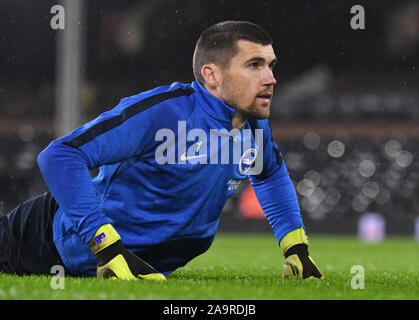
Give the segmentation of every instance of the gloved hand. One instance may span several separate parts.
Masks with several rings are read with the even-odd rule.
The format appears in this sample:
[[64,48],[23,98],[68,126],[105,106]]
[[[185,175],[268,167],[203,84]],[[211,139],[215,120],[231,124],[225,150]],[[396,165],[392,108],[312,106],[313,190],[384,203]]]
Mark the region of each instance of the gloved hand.
[[153,280],[166,280],[165,276],[134,254],[128,251],[124,246],[120,236],[111,224],[105,224],[97,230],[93,238],[89,241],[88,246],[96,258],[98,263],[97,268],[97,278],[106,278],[128,280],[136,280],[140,279]]
[[280,245],[286,258],[283,269],[283,278],[292,278],[297,279],[316,278],[322,279],[324,278],[313,260],[309,255],[308,248],[308,240],[303,227],[302,227],[289,233],[281,240]]

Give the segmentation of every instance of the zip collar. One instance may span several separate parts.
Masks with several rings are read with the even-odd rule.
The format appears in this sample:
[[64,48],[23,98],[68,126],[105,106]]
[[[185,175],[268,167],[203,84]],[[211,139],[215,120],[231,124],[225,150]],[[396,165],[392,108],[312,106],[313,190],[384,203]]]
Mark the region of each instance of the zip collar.
[[231,130],[232,128],[232,118],[236,110],[226,104],[221,100],[209,92],[207,90],[200,82],[196,80],[192,83],[192,87],[195,91],[199,98],[198,100],[202,109],[212,117],[221,122],[227,124],[226,129]]

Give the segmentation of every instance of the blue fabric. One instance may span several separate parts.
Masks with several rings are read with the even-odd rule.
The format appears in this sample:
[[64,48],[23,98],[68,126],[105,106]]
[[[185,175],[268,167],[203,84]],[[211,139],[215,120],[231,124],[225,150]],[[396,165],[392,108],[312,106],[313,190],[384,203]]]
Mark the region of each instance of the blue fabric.
[[[202,85],[195,81],[191,84],[175,83],[122,99],[116,107],[67,135],[52,142],[38,157],[39,167],[52,193],[59,204],[53,226],[54,242],[67,268],[75,275],[96,275],[96,261],[86,244],[102,224],[111,223],[120,235],[127,249],[139,254],[149,255],[158,270],[167,274],[207,250],[213,241],[224,204],[237,191],[231,186],[248,177],[242,172],[249,161],[234,162],[240,155],[234,153],[234,144],[239,143],[263,152],[263,170],[251,180],[257,195],[279,241],[288,232],[300,227],[302,222],[295,192],[283,161],[278,159],[267,120],[248,121],[235,138],[231,133],[232,127],[231,118],[235,111],[207,91]],[[254,137],[243,133],[252,129],[263,129],[263,139],[259,146]],[[198,129],[205,133],[204,137],[194,137],[192,129]],[[90,177],[89,169],[99,168],[98,177]],[[158,256],[150,255],[150,248],[157,248],[160,252]],[[174,142],[166,135],[162,133],[173,132]],[[162,159],[176,160],[174,163],[161,163]],[[165,144],[165,152],[157,155]],[[183,155],[189,161],[180,161]],[[222,162],[225,157],[229,159],[228,163]],[[182,148],[182,142],[186,142],[186,148]]]

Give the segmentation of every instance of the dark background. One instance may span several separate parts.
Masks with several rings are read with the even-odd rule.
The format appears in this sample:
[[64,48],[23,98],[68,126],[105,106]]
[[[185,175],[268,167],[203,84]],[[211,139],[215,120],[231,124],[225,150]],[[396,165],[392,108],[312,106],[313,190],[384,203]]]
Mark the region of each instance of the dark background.
[[[84,33],[82,101],[83,123],[118,104],[120,98],[175,81],[192,82],[192,55],[196,40],[206,27],[224,20],[248,20],[261,25],[272,37],[279,64],[274,72],[278,82],[272,108],[271,123],[275,139],[283,154],[298,194],[304,221],[311,233],[355,234],[358,218],[367,211],[379,212],[385,218],[388,233],[410,235],[419,212],[418,182],[419,118],[419,5],[417,1],[236,1],[127,1],[85,1]],[[0,214],[5,214],[22,201],[47,190],[36,163],[37,154],[55,137],[54,113],[57,70],[56,61],[57,37],[62,30],[51,30],[51,7],[59,1],[2,0],[0,4]],[[240,208],[240,201],[247,196],[247,184],[242,184],[237,194],[226,204],[219,230],[270,231],[269,224],[257,213],[244,213]],[[351,7],[357,3],[365,8],[365,30],[351,29]]]

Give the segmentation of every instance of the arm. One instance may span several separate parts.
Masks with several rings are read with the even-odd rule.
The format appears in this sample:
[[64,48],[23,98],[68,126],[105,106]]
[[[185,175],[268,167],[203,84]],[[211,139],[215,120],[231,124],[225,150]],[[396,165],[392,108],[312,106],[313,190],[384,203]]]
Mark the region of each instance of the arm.
[[261,173],[257,175],[250,175],[249,179],[251,183],[260,204],[268,220],[272,227],[274,235],[279,243],[286,234],[296,229],[303,227],[303,222],[301,217],[299,205],[294,186],[290,178],[288,171],[277,146],[272,139],[270,128],[267,121],[257,122],[263,131],[263,169]]
[[97,276],[107,278],[165,280],[164,276],[136,256],[126,250],[118,233],[112,226],[112,222],[104,213],[100,207],[101,198],[96,194],[89,170],[104,165],[110,165],[141,156],[145,152],[152,150],[155,143],[154,139],[155,133],[159,128],[170,126],[169,122],[174,123],[175,112],[165,105],[158,104],[166,99],[173,98],[183,94],[179,90],[159,92],[152,96],[145,97],[141,95],[123,99],[117,107],[103,114],[96,119],[77,129],[68,135],[54,141],[38,156],[38,163],[45,180],[56,200],[73,222],[74,229],[88,246],[98,261]]
[[46,182],[54,197],[67,215],[71,217],[74,224],[74,229],[81,237],[86,244],[91,239],[98,228],[107,223],[111,223],[100,208],[100,200],[94,189],[89,170],[103,165],[117,163],[138,155],[143,151],[144,146],[150,139],[146,124],[150,122],[150,112],[141,112],[127,119],[126,115],[131,106],[135,106],[135,100],[126,98],[115,108],[101,115],[96,119],[88,123],[69,134],[52,142],[38,157],[38,164]]
[[265,177],[260,177],[250,176],[250,181],[260,204],[263,209],[268,220],[272,227],[275,236],[279,243],[286,234],[303,226],[303,222],[300,213],[299,205],[294,187],[287,170],[285,163],[275,165],[275,168],[271,174]]
[[308,241],[302,219],[297,196],[285,164],[277,146],[272,138],[271,131],[266,120],[264,128],[264,138],[263,169],[260,175],[249,176],[250,181],[260,204],[269,222],[272,226],[273,232],[279,244],[286,259],[285,261],[283,277],[296,278],[307,278],[311,277],[322,278],[322,275],[313,261],[309,256],[308,249]]

